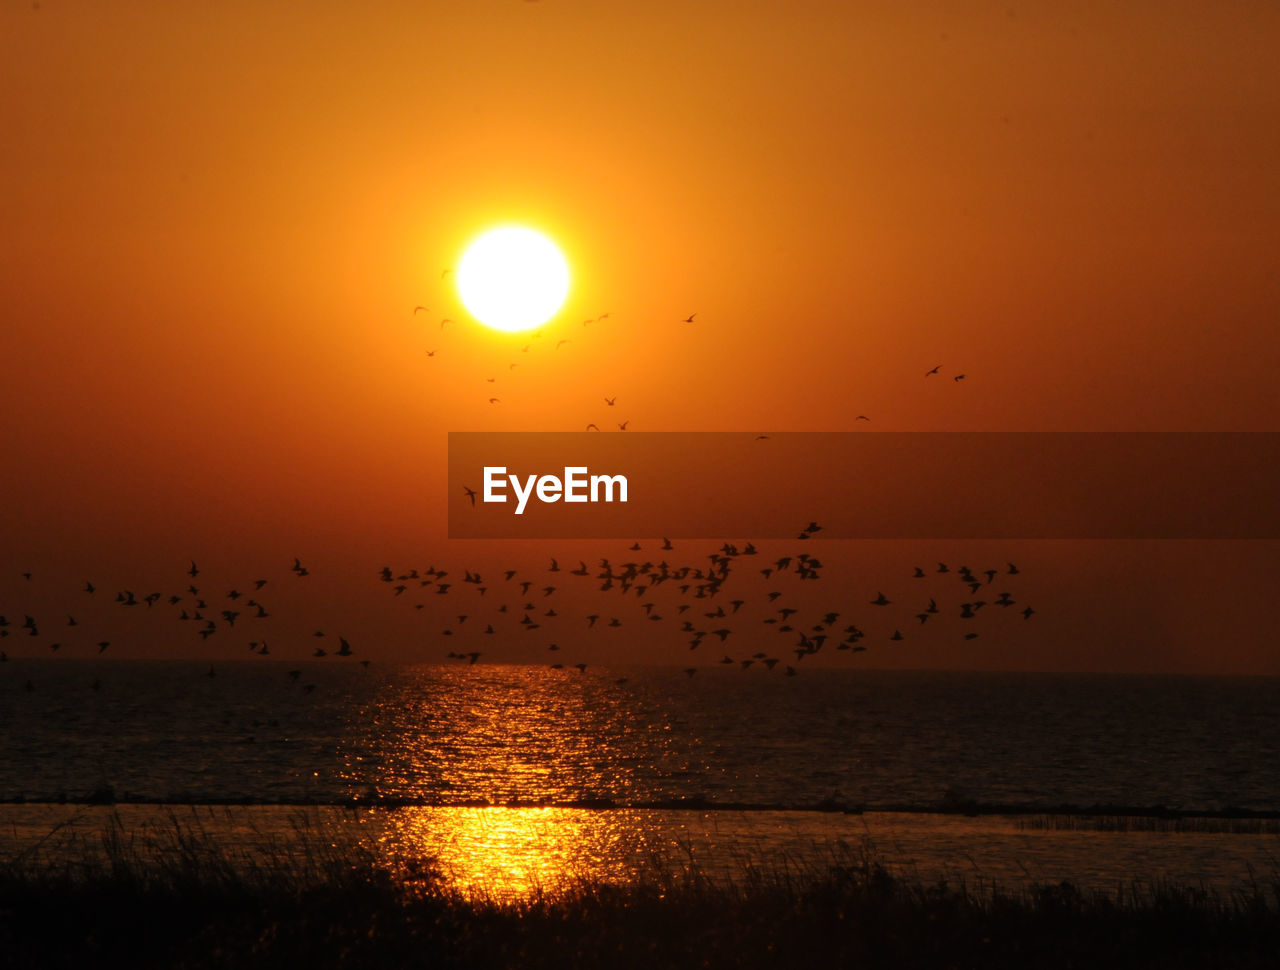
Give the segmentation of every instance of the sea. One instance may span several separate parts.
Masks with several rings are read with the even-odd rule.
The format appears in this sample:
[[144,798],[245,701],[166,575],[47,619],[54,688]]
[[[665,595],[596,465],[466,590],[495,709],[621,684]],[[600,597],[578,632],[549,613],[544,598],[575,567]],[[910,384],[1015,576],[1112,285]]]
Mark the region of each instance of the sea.
[[503,896],[545,890],[583,879],[623,881],[673,874],[733,882],[767,873],[808,874],[869,860],[919,881],[1014,889],[1062,883],[1107,892],[1173,883],[1229,894],[1280,877],[1280,678],[805,669],[800,676],[736,665],[689,673],[665,668],[354,664],[323,662],[66,661],[14,659],[0,666],[0,863],[65,865],[121,839],[163,855],[183,832],[196,831],[248,865],[312,855],[315,844],[354,847],[410,871],[429,870],[463,889]]

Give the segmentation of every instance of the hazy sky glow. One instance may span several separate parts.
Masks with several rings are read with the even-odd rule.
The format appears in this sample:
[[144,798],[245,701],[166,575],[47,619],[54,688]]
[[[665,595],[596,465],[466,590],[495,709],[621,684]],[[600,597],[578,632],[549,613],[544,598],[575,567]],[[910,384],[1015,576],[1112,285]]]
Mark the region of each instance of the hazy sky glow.
[[[875,430],[1279,430],[1280,210],[1280,9],[1269,3],[996,4],[648,3],[494,0],[473,3],[89,4],[46,0],[0,10],[0,362],[1,612],[22,613],[24,569],[77,589],[90,574],[105,588],[175,584],[192,557],[232,576],[284,570],[301,555],[334,590],[324,601],[397,656],[418,656],[406,619],[364,599],[377,568],[545,561],[547,548],[445,541],[445,434],[451,430],[617,430],[853,430],[857,413]],[[1276,578],[1276,544],[1052,543],[1009,550],[867,545],[823,552],[849,561],[860,590],[922,558],[1024,559],[1042,611],[1042,638],[878,658],[885,665],[1280,672],[1267,606]],[[534,338],[479,327],[458,300],[449,271],[479,231],[512,222],[544,231],[564,250],[574,281],[565,306]]]

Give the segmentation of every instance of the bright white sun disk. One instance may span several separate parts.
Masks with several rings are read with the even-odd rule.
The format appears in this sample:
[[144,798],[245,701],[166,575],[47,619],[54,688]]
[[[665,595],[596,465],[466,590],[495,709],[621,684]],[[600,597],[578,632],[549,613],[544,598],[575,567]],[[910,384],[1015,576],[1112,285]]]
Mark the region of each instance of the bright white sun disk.
[[474,317],[489,326],[506,331],[519,331],[542,324],[559,310],[568,292],[569,274],[566,262],[554,244],[539,232],[519,227],[505,227],[486,232],[469,246],[457,268],[456,281],[462,301]]

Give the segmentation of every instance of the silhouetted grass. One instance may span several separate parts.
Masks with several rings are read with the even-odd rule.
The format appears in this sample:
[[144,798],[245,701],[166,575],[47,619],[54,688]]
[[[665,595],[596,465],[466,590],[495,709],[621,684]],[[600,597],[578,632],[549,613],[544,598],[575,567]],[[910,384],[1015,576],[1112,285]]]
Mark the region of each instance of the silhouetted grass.
[[1131,885],[1108,895],[1086,894],[1067,883],[1011,893],[990,887],[918,882],[898,877],[867,854],[842,853],[822,867],[758,866],[743,858],[740,877],[730,882],[708,879],[693,865],[675,868],[655,861],[651,872],[627,886],[589,880],[507,901],[455,891],[428,864],[409,871],[304,822],[288,844],[256,845],[252,852],[218,844],[196,823],[172,815],[173,829],[141,843],[117,821],[73,863],[42,857],[38,846],[0,869],[0,967],[552,967],[667,968],[699,967],[872,968],[980,967],[1003,968],[1275,968],[1280,950],[1280,877],[1258,882],[1232,895],[1165,884]]

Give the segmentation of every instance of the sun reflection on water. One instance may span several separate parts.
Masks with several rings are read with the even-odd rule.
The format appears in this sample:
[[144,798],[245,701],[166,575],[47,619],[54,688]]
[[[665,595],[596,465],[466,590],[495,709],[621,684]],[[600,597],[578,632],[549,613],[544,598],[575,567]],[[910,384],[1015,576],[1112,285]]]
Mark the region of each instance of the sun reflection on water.
[[672,742],[669,711],[642,694],[621,689],[612,679],[533,667],[407,669],[361,712],[349,743],[345,774],[357,797],[374,801],[383,796],[441,804],[539,805],[608,800],[623,804],[649,793],[637,790],[637,767],[647,776],[670,777],[688,770],[688,752]]
[[479,808],[405,808],[392,813],[381,836],[383,851],[395,858],[431,857],[449,886],[464,893],[506,899],[565,889],[585,881],[625,882],[640,876],[668,846],[655,834],[661,829],[639,816],[653,814],[626,810],[599,812],[576,809],[483,807]]
[[[577,802],[606,800],[623,803],[634,796],[632,768],[640,762],[658,771],[681,771],[686,765],[670,743],[669,721],[660,705],[648,704],[604,678],[530,667],[468,668],[434,670],[399,685],[368,713],[378,726],[375,762],[380,769],[380,782],[368,795],[388,790],[430,800],[473,802],[469,806],[403,806],[389,813],[379,840],[386,855],[414,865],[429,859],[454,890],[506,898],[562,889],[583,881],[624,881],[635,877],[674,847],[670,827],[655,823],[649,810],[587,811],[554,806]],[[350,766],[353,779],[370,766]]]

